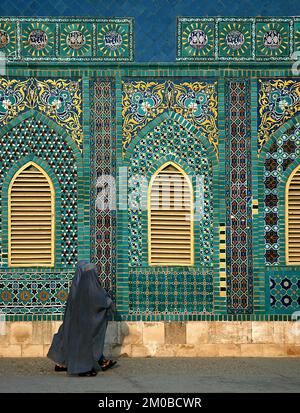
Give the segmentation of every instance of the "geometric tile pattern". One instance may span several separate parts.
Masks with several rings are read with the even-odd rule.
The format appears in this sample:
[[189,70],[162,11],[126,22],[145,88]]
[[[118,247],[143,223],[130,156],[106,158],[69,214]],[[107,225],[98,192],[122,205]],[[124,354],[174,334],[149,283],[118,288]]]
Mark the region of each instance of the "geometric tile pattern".
[[11,17],[9,18],[0,18],[0,49],[10,61],[69,61],[73,60],[80,61],[133,61],[134,50],[133,37],[133,18],[112,18],[108,19],[90,18],[74,18],[70,17],[66,18],[36,17]]
[[115,100],[114,81],[111,79],[91,79],[90,84],[91,110],[91,121],[90,125],[91,135],[91,187],[90,191],[91,207],[91,261],[97,265],[101,282],[106,289],[113,297],[115,296],[116,260],[116,211],[112,201],[115,194],[114,180],[116,171],[115,136],[114,119],[115,113]]
[[226,83],[226,198],[226,222],[227,228],[226,232],[227,292],[227,308],[229,313],[251,313],[253,309],[253,279],[252,246],[252,187],[251,178],[252,174],[251,153],[250,110],[250,94],[249,81],[242,79],[229,79]]
[[[61,233],[56,235],[60,241],[61,247],[61,256],[56,258],[62,266],[73,267],[77,260],[77,245],[78,233],[77,222],[78,218],[77,207],[77,168],[75,158],[72,150],[68,143],[51,128],[47,125],[32,117],[25,120],[0,137],[1,158],[0,161],[0,187],[1,187],[8,171],[13,165],[23,157],[33,154],[46,161],[53,171],[60,185],[61,193]],[[3,214],[7,214],[7,212],[2,204]]]
[[[186,130],[182,125],[171,119],[166,119],[159,125],[154,127],[153,131],[142,137],[134,148],[128,169],[128,177],[130,181],[128,188],[128,196],[131,201],[129,211],[129,226],[128,230],[129,244],[129,266],[140,266],[147,261],[147,257],[143,256],[143,245],[147,247],[148,240],[146,234],[143,233],[143,227],[147,218],[142,216],[142,201],[141,197],[143,185],[141,179],[136,179],[136,176],[144,177],[149,181],[151,177],[148,174],[149,169],[156,163],[161,162],[161,159],[168,156],[174,156],[178,163],[184,168],[184,164],[188,165],[190,172],[187,172],[192,180],[193,186],[198,189],[195,194],[195,213],[200,216],[195,215],[195,229],[199,229],[199,235],[196,239],[195,242],[200,254],[198,265],[210,265],[213,254],[213,222],[212,175],[212,166],[199,139],[192,133]],[[201,183],[195,180],[201,177]]]
[[59,275],[51,273],[36,273],[28,272],[18,275],[8,272],[4,273],[0,273],[0,310],[6,314],[20,315],[37,314],[50,315],[63,313],[66,302],[71,281],[74,275],[74,271],[70,272],[61,271]]
[[213,309],[213,279],[212,270],[206,269],[185,268],[180,270],[178,268],[158,268],[156,267],[144,269],[131,269],[129,273],[129,314],[137,314],[135,315],[149,314],[153,315],[158,314],[187,314],[212,313]]
[[218,149],[217,110],[217,83],[212,80],[200,81],[196,79],[190,79],[188,82],[173,78],[168,80],[156,78],[157,79],[150,79],[134,81],[130,79],[123,80],[122,110],[123,124],[123,155],[124,155],[131,141],[138,132],[154,118],[163,113],[170,110],[184,117],[202,132],[207,138],[217,153]]
[[270,300],[270,309],[276,313],[284,314],[299,310],[300,304],[300,281],[299,272],[287,271],[288,272],[283,271],[271,273],[269,278]]
[[243,61],[247,60],[266,61],[276,61],[289,60],[293,50],[300,50],[298,42],[297,33],[295,28],[295,37],[293,30],[294,21],[297,26],[298,19],[292,17],[280,18],[244,18],[234,17],[230,18],[222,17],[178,17],[177,22],[177,60],[182,61],[228,61],[232,60]]
[[280,257],[280,245],[284,245],[284,234],[279,233],[279,217],[278,213],[279,201],[279,194],[278,189],[279,185],[282,181],[284,173],[291,163],[300,157],[300,127],[293,127],[293,126],[285,132],[272,143],[266,155],[264,165],[264,192],[265,196],[264,201],[264,216],[265,226],[264,230],[265,244],[265,261],[266,265],[277,265],[284,262],[284,257]]
[[82,126],[82,101],[81,80],[51,79],[37,79],[35,78],[13,79],[1,77],[0,80],[0,126],[5,125],[22,113],[31,109],[35,109],[39,111],[55,121],[59,125],[66,128],[72,138],[81,150],[83,135]]
[[270,137],[276,130],[300,111],[300,83],[298,80],[286,78],[281,78],[277,79],[270,79],[258,80],[259,89],[258,90],[258,106],[259,110],[258,117],[259,121],[258,134],[258,153],[262,150],[264,144],[268,141]]

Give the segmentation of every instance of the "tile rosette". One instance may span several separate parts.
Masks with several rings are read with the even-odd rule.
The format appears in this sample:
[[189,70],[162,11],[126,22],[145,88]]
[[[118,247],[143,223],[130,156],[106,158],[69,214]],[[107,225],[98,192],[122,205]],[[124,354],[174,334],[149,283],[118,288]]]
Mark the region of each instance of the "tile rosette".
[[24,56],[28,57],[37,58],[55,58],[55,24],[51,23],[45,24],[41,22],[37,22],[27,23],[24,22],[21,26],[21,42]]
[[179,18],[177,31],[178,39],[178,57],[182,60],[211,60],[214,58],[215,36],[215,28],[214,19],[199,19]]
[[53,17],[12,17],[8,18],[2,17],[0,21],[0,52],[5,53],[9,60],[15,62],[21,61],[40,62],[45,61],[49,62],[108,61],[112,62],[133,61],[134,57],[134,18],[113,18],[107,19],[103,18]]

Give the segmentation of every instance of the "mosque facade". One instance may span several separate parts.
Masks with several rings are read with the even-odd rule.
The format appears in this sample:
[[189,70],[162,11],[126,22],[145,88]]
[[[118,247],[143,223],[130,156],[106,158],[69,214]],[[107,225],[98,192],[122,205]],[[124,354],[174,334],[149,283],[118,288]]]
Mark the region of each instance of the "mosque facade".
[[[0,335],[0,355],[32,356],[45,355],[53,334],[61,322],[70,284],[78,261],[83,259],[97,263],[100,280],[116,302],[116,317],[109,327],[107,347],[112,354],[143,355],[237,355],[292,356],[300,353],[300,276],[300,19],[295,17],[267,18],[177,18],[176,50],[173,63],[135,63],[135,41],[134,18],[13,18],[0,19],[0,282],[0,311],[6,334]],[[174,177],[171,187],[171,213],[159,209],[165,176]],[[173,194],[184,191],[185,208],[180,208]]]

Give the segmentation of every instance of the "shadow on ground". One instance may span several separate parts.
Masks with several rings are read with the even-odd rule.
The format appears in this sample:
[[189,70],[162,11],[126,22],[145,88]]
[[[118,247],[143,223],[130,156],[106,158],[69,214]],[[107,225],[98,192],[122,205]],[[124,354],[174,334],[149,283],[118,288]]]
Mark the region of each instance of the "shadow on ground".
[[117,367],[105,372],[101,372],[94,378],[69,377],[64,373],[55,373],[53,363],[45,358],[1,358],[0,363],[0,392],[106,392],[110,393],[117,392],[205,392],[300,392],[300,358],[175,358],[119,358]]

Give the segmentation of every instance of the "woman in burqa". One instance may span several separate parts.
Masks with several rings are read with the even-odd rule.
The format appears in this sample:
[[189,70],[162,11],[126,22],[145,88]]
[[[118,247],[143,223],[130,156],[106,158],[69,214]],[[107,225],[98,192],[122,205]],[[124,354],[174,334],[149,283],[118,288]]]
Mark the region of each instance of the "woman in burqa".
[[71,375],[76,374],[80,376],[96,376],[99,370],[106,370],[117,363],[111,360],[106,360],[103,355],[104,340],[107,326],[107,322],[111,319],[114,309],[113,303],[107,292],[102,287],[98,278],[96,266],[86,261],[79,261],[76,272],[72,282],[65,310],[63,322],[58,331],[54,336],[47,356],[56,363],[55,367],[55,371],[66,371]]

